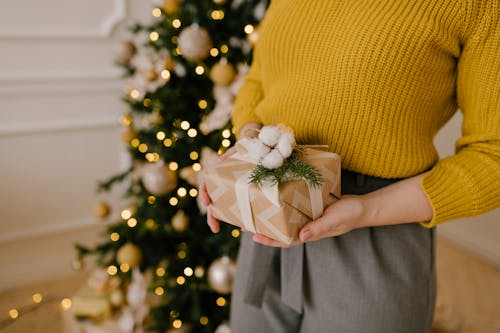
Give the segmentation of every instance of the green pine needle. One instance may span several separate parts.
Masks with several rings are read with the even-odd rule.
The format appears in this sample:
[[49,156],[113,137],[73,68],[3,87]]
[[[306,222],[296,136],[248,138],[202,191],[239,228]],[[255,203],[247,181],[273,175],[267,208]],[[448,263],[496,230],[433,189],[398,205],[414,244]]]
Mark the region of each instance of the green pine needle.
[[286,159],[283,165],[276,169],[267,169],[260,164],[255,167],[251,173],[249,183],[262,186],[263,182],[267,180],[271,182],[271,184],[280,186],[283,183],[290,180],[304,179],[312,186],[317,188],[320,187],[323,181],[321,174],[313,167],[307,164],[297,156],[294,154],[287,159]]

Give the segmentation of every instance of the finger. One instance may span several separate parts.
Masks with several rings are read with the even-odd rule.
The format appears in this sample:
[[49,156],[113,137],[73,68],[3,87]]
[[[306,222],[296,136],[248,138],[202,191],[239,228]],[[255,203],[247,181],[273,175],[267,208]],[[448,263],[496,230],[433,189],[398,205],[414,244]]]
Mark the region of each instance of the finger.
[[236,152],[236,147],[234,146],[229,149],[222,155],[219,157],[218,162],[221,162],[227,159]]
[[218,233],[220,230],[220,225],[218,220],[214,218],[210,209],[211,208],[208,208],[207,215],[207,223],[213,233]]
[[315,241],[328,236],[334,236],[332,235],[328,235],[331,224],[328,222],[326,218],[321,217],[316,220],[312,221],[304,226],[300,231],[299,235],[299,239],[303,242],[310,242]]
[[205,181],[200,184],[199,192],[200,198],[203,203],[205,206],[209,206],[211,203],[210,197],[209,197]]

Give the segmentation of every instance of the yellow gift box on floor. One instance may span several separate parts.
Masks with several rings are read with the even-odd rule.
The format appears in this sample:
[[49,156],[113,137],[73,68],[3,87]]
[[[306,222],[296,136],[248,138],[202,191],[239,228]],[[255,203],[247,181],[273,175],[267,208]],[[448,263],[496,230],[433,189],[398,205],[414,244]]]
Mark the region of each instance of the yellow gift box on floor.
[[225,160],[207,168],[204,177],[208,192],[212,202],[211,211],[216,219],[289,244],[298,237],[298,231],[307,223],[321,216],[325,208],[340,198],[340,187],[341,164],[339,155],[317,149],[305,147],[300,157],[305,163],[313,167],[320,173],[322,180],[321,187],[312,187],[303,179],[285,181],[281,186],[266,184],[260,186],[249,183],[250,174],[256,165],[245,149],[237,144],[238,152]]

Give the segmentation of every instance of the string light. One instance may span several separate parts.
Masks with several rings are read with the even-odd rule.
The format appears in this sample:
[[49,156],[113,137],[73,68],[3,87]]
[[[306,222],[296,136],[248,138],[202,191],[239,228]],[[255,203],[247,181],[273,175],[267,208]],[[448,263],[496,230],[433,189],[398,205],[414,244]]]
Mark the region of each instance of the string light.
[[193,138],[197,136],[197,130],[193,128],[192,128],[188,130],[187,135],[192,138]]
[[165,274],[165,269],[162,267],[158,267],[156,270],[156,275],[159,277],[163,277]]
[[181,187],[177,190],[177,194],[181,197],[183,197],[187,195],[187,190],[185,188]]
[[221,307],[222,307],[226,305],[226,299],[223,297],[219,297],[218,299],[217,297],[216,304]]
[[231,233],[232,237],[237,238],[240,236],[240,231],[236,229],[233,229]]
[[170,205],[172,206],[176,206],[178,203],[178,199],[174,197],[171,197],[169,200]]
[[121,215],[122,219],[126,220],[130,218],[132,215],[132,213],[130,209],[124,209],[121,213]]
[[70,309],[72,304],[72,302],[70,298],[65,298],[61,301],[61,305],[62,309],[66,311]]
[[136,89],[134,89],[130,91],[130,96],[134,99],[138,99],[140,95],[140,92]]
[[172,22],[172,26],[177,29],[181,27],[181,21],[178,19],[174,19]]
[[157,225],[156,226],[156,222],[152,219],[147,219],[146,222],[146,227],[149,229],[155,229]]
[[194,151],[191,151],[189,157],[190,155],[190,159],[194,160],[198,159],[199,155],[198,152]]
[[168,80],[170,79],[171,75],[170,71],[165,69],[166,70],[162,70],[160,74],[163,79]]
[[157,287],[155,290],[155,294],[159,296],[163,295],[164,293],[164,289],[161,287]]
[[174,44],[177,44],[178,42],[178,36],[174,36],[171,38],[171,42]]
[[143,101],[143,105],[146,107],[148,107],[152,104],[152,100],[149,98],[145,98]]
[[148,146],[144,143],[142,143],[138,146],[138,150],[142,153],[143,153],[147,152],[148,148]]
[[170,316],[171,318],[175,318],[179,317],[179,313],[177,311],[173,310],[170,311]]
[[127,221],[127,225],[132,228],[136,226],[137,224],[137,220],[135,218],[131,218]]
[[211,13],[211,15],[212,19],[217,20],[222,20],[224,17],[224,11],[222,10],[213,10]]
[[188,267],[187,266],[184,270],[184,274],[189,277],[191,277],[193,274],[194,273],[192,268]]
[[152,14],[153,16],[158,18],[159,17],[160,17],[162,13],[160,8],[155,8],[152,10]]
[[16,309],[12,309],[10,310],[9,311],[9,317],[14,320],[15,318],[16,320],[19,316],[19,311]]
[[172,326],[177,329],[181,328],[182,326],[182,321],[178,319],[176,319],[175,321],[174,319]]
[[191,190],[190,188],[189,195],[192,197],[196,197],[198,194],[198,190],[194,188],[192,188]]
[[219,52],[220,51],[216,48],[212,48],[210,51],[210,55],[213,57],[214,57],[218,56]]
[[187,121],[182,121],[180,125],[180,127],[184,130],[188,130],[190,127],[190,123]]
[[199,319],[200,324],[204,326],[207,325],[209,321],[208,317],[204,316],[200,317],[200,321]]
[[129,115],[125,115],[121,117],[121,124],[126,127],[129,127],[132,123],[132,117]]
[[177,255],[179,259],[185,259],[187,255],[185,251],[183,250],[179,250],[181,251],[178,251]]
[[41,294],[40,293],[36,293],[32,296],[33,302],[38,304],[42,302],[43,298]]
[[110,265],[109,267],[108,265],[107,271],[109,275],[113,276],[117,274],[118,270],[116,266],[112,265]]
[[207,101],[202,99],[202,101],[201,99],[198,103],[199,108],[202,109],[206,109],[208,105]]
[[[156,197],[152,196],[148,196],[147,200],[150,205],[151,203],[151,205],[155,203],[156,201]],[[148,221],[149,223],[149,220]]]
[[252,34],[250,33],[254,32],[254,26],[250,24],[247,24],[244,28],[245,33],[248,34]]
[[168,138],[163,141],[164,146],[168,147],[172,146],[172,142],[173,143],[171,139]]
[[223,139],[221,145],[222,143],[222,146],[227,148],[228,147],[231,145],[231,141],[227,139]]
[[198,65],[195,69],[196,74],[201,75],[203,75],[205,71],[204,67],[200,65]]
[[178,163],[174,162],[170,162],[169,165],[169,169],[172,171],[176,171],[178,168]]
[[186,281],[186,279],[182,276],[178,276],[180,277],[177,277],[176,281],[178,285],[183,285]]
[[223,138],[227,138],[226,139],[230,137],[231,135],[231,131],[228,129],[224,129],[226,130],[223,130],[222,134]]
[[199,163],[194,163],[192,167],[194,171],[198,172],[199,171],[201,170],[201,164]]
[[140,144],[140,140],[136,138],[132,139],[130,143],[132,147],[137,148]]
[[195,269],[194,273],[197,278],[202,278],[204,276],[205,270],[202,266],[197,266]]
[[149,39],[154,42],[158,40],[159,39],[159,35],[158,32],[154,31],[149,34]]
[[111,241],[116,242],[120,239],[120,235],[116,232],[114,232],[110,234],[110,237]]
[[229,50],[228,46],[225,44],[224,44],[220,47],[220,51],[223,53],[227,53]]
[[129,271],[130,270],[130,266],[127,264],[125,263],[120,265],[120,270],[125,273]]

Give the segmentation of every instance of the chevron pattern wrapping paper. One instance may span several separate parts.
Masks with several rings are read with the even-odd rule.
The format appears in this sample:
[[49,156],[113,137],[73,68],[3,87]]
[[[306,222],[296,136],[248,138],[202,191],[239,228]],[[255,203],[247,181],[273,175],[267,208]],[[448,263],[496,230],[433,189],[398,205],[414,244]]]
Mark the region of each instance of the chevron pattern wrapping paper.
[[[313,219],[312,205],[311,200],[315,200],[310,195],[309,188],[305,180],[290,180],[281,185],[278,190],[279,202],[271,202],[259,186],[248,184],[248,194],[251,210],[251,217],[255,231],[266,236],[289,244],[298,237],[298,230]],[[209,195],[212,201],[211,208],[214,217],[222,221],[242,228],[244,224],[237,197],[235,185],[237,180],[248,175],[257,165],[231,157],[206,169],[204,176]],[[308,164],[316,168],[322,176],[321,197],[316,199],[321,200],[324,208],[335,202],[336,198],[340,198],[341,186],[340,180],[341,172],[341,164],[339,155],[311,148],[306,148],[301,157]]]

